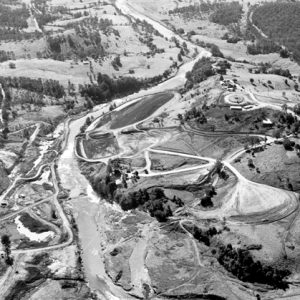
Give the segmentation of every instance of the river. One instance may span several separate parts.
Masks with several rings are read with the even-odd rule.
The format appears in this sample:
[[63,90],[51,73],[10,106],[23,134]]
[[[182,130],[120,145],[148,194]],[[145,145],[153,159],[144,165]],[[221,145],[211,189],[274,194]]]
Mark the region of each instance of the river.
[[[69,189],[75,218],[77,223],[79,234],[79,240],[82,250],[82,256],[85,275],[91,289],[98,292],[100,299],[130,299],[132,298],[119,287],[115,286],[107,275],[104,267],[102,251],[100,246],[101,242],[100,235],[97,228],[96,218],[98,210],[98,206],[101,205],[101,201],[93,193],[90,185],[86,178],[81,174],[74,153],[76,136],[79,132],[81,127],[85,122],[86,117],[92,116],[96,119],[109,110],[109,104],[95,107],[94,110],[84,117],[77,119],[69,123],[69,133],[66,137],[66,146],[58,162],[58,171],[63,187]],[[186,81],[185,77],[185,73],[191,70],[196,61],[201,57],[211,55],[206,50],[199,48],[199,55],[194,59],[182,65],[175,76],[168,80],[158,85],[147,90],[143,90],[126,98],[114,100],[117,105],[125,104],[126,101],[142,97],[146,95],[182,87]],[[120,0],[115,4],[121,9],[123,13],[135,18],[144,19],[151,24],[165,36],[169,37],[173,36],[181,40],[181,38],[162,25],[145,16],[133,11],[132,7],[127,6],[127,1]]]

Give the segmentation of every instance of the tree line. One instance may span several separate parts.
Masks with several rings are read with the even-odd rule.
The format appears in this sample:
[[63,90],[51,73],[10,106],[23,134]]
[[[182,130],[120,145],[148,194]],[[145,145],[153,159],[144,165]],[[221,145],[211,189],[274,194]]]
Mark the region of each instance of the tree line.
[[27,9],[25,4],[22,5],[22,7],[13,7],[8,5],[4,5],[0,3],[0,26],[4,28],[12,28],[21,29],[26,28],[28,27],[27,23],[27,19],[28,19],[30,15],[28,9]]
[[29,91],[39,93],[37,94],[47,95],[58,99],[63,97],[65,95],[65,91],[63,86],[58,82],[60,81],[50,79],[44,80],[40,79],[42,78],[36,79],[25,77],[6,77],[0,76],[0,83],[2,84],[3,88],[11,87],[12,88],[28,90]]
[[170,73],[167,69],[162,75],[158,75],[151,78],[141,79],[129,76],[122,77],[118,79],[111,79],[107,74],[98,73],[97,80],[97,84],[92,84],[80,85],[79,90],[82,96],[89,98],[93,101],[94,104],[98,104],[107,102],[115,98],[120,97],[124,97],[139,91],[144,88],[147,88],[160,82],[164,79],[167,79]]
[[198,4],[185,6],[176,8],[168,11],[169,15],[174,15],[179,14],[183,16],[183,18],[188,19],[195,18],[199,19],[203,19],[205,15],[210,14],[209,18],[212,22],[226,26],[230,24],[239,22],[242,16],[243,11],[241,6],[238,1],[227,2],[212,2],[208,1],[206,2],[202,1]]
[[266,284],[276,288],[282,289],[286,289],[288,285],[285,280],[286,277],[291,274],[289,270],[284,270],[264,264],[258,260],[256,262],[253,258],[249,250],[238,248],[233,248],[231,244],[229,244],[226,246],[222,245],[219,249],[218,260],[221,265],[228,271],[242,281],[246,282]]
[[0,50],[0,62],[2,62],[10,60],[14,60],[16,59],[15,54],[13,51],[8,51]]

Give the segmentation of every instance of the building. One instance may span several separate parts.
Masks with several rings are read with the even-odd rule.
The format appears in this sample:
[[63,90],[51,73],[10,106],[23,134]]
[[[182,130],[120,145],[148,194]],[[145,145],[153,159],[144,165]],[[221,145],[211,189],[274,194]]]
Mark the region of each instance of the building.
[[230,110],[237,111],[242,111],[242,107],[240,106],[230,106]]
[[262,120],[264,121],[262,122],[264,127],[272,127],[273,126],[273,122],[269,119],[264,119],[266,120]]

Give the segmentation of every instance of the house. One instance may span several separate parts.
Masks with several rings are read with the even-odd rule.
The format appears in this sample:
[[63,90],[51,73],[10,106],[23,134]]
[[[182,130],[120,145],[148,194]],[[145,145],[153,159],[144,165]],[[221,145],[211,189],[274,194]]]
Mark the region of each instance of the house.
[[230,110],[237,111],[242,111],[242,107],[240,106],[230,106]]
[[122,180],[121,179],[117,179],[115,182],[117,186],[121,186],[122,184]]
[[269,119],[266,119],[262,121],[264,127],[272,127],[273,126],[273,122]]

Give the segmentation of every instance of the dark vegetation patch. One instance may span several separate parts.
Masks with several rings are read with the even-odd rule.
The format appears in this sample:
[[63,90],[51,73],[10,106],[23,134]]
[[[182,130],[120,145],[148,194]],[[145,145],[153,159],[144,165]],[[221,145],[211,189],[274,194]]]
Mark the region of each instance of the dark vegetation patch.
[[[0,159],[0,194],[6,190],[9,186],[10,185],[10,181],[9,179],[7,170],[6,170],[4,165],[2,161]],[[0,144],[1,146],[1,141]]]
[[43,224],[39,221],[33,218],[27,213],[23,213],[20,218],[19,220],[21,221],[24,226],[24,227],[28,228],[31,232],[40,233],[47,232],[51,229],[49,227]]
[[80,86],[80,92],[82,96],[86,96],[90,97],[95,104],[98,104],[106,102],[116,97],[121,96],[125,96],[131,94],[140,90],[143,86],[143,81],[140,80],[133,77],[125,77],[118,79],[111,79],[108,75],[99,73],[97,80],[97,84],[90,85]]
[[4,300],[19,300],[23,299],[30,290],[31,290],[42,283],[46,280],[46,275],[41,272],[39,268],[35,267],[27,267],[26,270],[28,273],[24,281],[20,280],[16,281],[15,285],[10,289],[10,293],[6,296]]
[[169,10],[169,15],[175,15],[179,14],[185,19],[193,19],[191,18],[200,19],[204,19],[208,14],[211,21],[218,24],[223,25],[228,25],[232,23],[237,23],[241,19],[243,11],[241,6],[238,1],[228,2],[208,2],[210,1],[205,2],[203,1],[196,5],[192,5],[181,7],[176,8],[172,10]]
[[[55,36],[49,36],[47,39],[47,44],[49,48],[50,52],[48,53],[43,52],[41,55],[46,58],[50,57],[56,60],[63,61],[67,59],[77,58],[82,60],[88,57],[92,57],[94,59],[98,59],[104,57],[105,53],[102,43],[101,36],[99,30],[94,22],[98,20],[96,16],[95,18],[89,18],[80,22],[80,24],[76,25],[72,24],[72,29],[75,29],[75,33],[73,33],[66,35],[63,34]],[[86,26],[89,27],[89,32],[86,31]],[[110,24],[112,22],[107,20]]]
[[[265,284],[277,289],[284,289],[289,288],[285,278],[291,274],[289,270],[276,268],[259,261],[255,261],[249,249],[250,248],[235,248],[230,244],[224,245],[217,239],[217,235],[221,233],[222,230],[218,230],[214,227],[207,229],[202,229],[194,225],[190,226],[186,225],[185,228],[191,232],[195,239],[207,246],[211,246],[213,241],[217,248],[212,250],[212,254],[215,255],[219,263],[229,272],[235,276],[241,281],[254,283]],[[230,229],[224,226],[223,230],[229,230]],[[262,249],[259,246],[257,250]]]
[[51,96],[58,99],[58,98],[62,98],[65,94],[64,87],[58,82],[60,81],[50,79],[44,80],[40,79],[34,79],[26,77],[6,77],[0,76],[0,84],[5,88],[10,88],[23,89],[28,91],[35,92],[39,94]]
[[32,38],[36,37],[37,38],[41,36],[42,34],[38,32],[32,33],[28,33],[21,31],[28,27],[27,20],[30,16],[29,11],[23,3],[21,7],[17,2],[11,2],[1,1],[0,6],[0,40],[19,40]]
[[235,2],[227,2],[229,3],[224,2],[218,3],[218,5],[216,9],[212,14],[210,17],[210,20],[215,23],[226,26],[230,24],[239,22],[242,16],[243,11],[242,9],[242,5],[237,1],[233,1]]
[[[267,133],[272,134],[272,128],[263,126],[263,121],[269,118],[274,124],[274,126],[284,126],[288,125],[287,120],[294,122],[294,117],[291,121],[290,117],[284,116],[280,117],[281,113],[274,112],[272,109],[266,109],[264,108],[253,111],[233,111],[228,107],[220,105],[221,106],[199,107],[193,108],[184,115],[186,116],[181,116],[183,122],[187,122],[191,127],[200,129],[201,130],[219,132],[229,132],[233,134],[240,133]],[[290,123],[291,126],[294,123]]]
[[266,3],[254,10],[253,17],[253,21],[255,25],[259,28],[273,41],[281,45],[286,46],[293,56],[296,61],[300,63],[300,2],[275,2],[273,3]]
[[278,289],[284,289],[288,288],[288,284],[284,279],[291,274],[289,270],[278,269],[272,266],[266,265],[259,261],[254,261],[253,257],[250,251],[245,249],[237,248],[233,248],[231,244],[226,245],[228,246],[221,245],[219,249],[218,258],[219,263],[229,272],[235,276],[242,281],[246,282],[266,284]]
[[99,73],[97,79],[97,84],[81,85],[79,89],[82,96],[87,96],[92,100],[94,104],[99,104],[107,102],[115,98],[121,98],[139,91],[144,88],[147,88],[160,82],[168,77],[168,74],[155,76],[155,77],[144,79],[138,79],[130,76],[117,79],[111,79],[108,75]]
[[4,28],[9,28],[11,27],[16,29],[20,29],[27,28],[27,21],[26,21],[29,17],[29,12],[25,5],[21,5],[23,6],[18,8],[16,7],[12,8],[11,6],[0,3],[0,26]]
[[[153,188],[141,189],[137,191],[131,190],[127,190],[128,186],[127,187],[128,174],[120,171],[119,162],[114,163],[110,162],[106,167],[97,165],[93,166],[93,172],[90,168],[90,174],[84,164],[81,166],[88,178],[95,192],[103,198],[110,202],[115,202],[119,204],[123,210],[140,209],[148,212],[151,216],[156,218],[159,222],[163,222],[167,221],[168,217],[173,215],[175,209],[184,205],[183,201],[179,198],[175,196],[171,199],[167,197],[162,189],[158,188]],[[139,179],[139,173],[136,171],[130,180],[136,183]],[[117,186],[116,181],[117,179],[121,179],[122,183],[122,188]]]
[[163,222],[167,221],[168,217],[173,215],[171,207],[171,203],[175,204],[175,208],[184,206],[184,204],[181,199],[175,196],[173,199],[168,199],[165,195],[163,190],[159,188],[156,188],[149,191],[145,189],[128,193],[127,195],[119,193],[115,194],[114,201],[120,204],[121,208],[126,211],[127,210],[139,208],[145,211],[148,211],[151,217],[155,217],[159,222]]
[[256,39],[254,43],[250,44],[247,45],[247,52],[252,55],[264,54],[275,53],[280,52],[281,48],[280,46],[273,41],[269,39],[260,37]]
[[195,85],[204,81],[211,76],[215,75],[215,72],[212,66],[212,62],[211,62],[210,58],[204,57],[202,58],[196,62],[191,71],[187,72],[186,75],[187,83],[186,81],[185,88],[190,89]]

